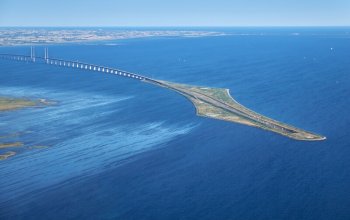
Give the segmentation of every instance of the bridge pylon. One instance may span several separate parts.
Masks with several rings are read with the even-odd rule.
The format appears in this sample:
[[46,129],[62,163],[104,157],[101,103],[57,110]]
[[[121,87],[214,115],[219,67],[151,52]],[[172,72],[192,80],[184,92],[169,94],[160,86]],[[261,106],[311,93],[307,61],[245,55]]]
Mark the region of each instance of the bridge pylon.
[[44,50],[44,59],[47,64],[48,62],[49,56],[49,52],[47,47],[45,47]]
[[32,61],[35,62],[35,49],[32,45],[31,48],[31,56],[30,56]]

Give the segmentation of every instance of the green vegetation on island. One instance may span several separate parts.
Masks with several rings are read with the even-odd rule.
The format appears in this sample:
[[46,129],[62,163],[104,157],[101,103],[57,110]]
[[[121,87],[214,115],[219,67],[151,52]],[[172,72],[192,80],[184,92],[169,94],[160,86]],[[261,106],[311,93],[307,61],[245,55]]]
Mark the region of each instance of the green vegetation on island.
[[8,158],[13,156],[16,155],[16,152],[12,151],[9,151],[3,154],[0,154],[0,160],[3,160],[8,159]]
[[4,97],[0,97],[0,111],[7,111],[25,108],[26,107],[39,107],[55,104],[55,102],[49,101],[45,99],[40,98],[42,99],[31,100],[23,98],[14,98]]
[[0,143],[0,149],[10,148],[15,147],[19,147],[23,146],[23,143],[21,142],[13,142],[11,143]]
[[34,101],[29,100],[25,99],[10,98],[4,97],[0,97],[0,111],[5,111],[18,109],[26,107],[32,107],[37,105],[38,104]]

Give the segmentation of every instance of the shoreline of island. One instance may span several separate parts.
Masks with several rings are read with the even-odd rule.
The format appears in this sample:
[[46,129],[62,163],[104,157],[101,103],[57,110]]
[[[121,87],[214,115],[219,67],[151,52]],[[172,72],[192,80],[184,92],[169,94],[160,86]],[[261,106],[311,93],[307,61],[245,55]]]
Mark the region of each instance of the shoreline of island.
[[18,98],[13,97],[3,96],[0,95],[0,113],[6,111],[10,111],[17,110],[30,107],[41,107],[49,105],[56,103],[43,98],[38,99]]
[[[26,108],[41,107],[42,107],[49,105],[54,103],[42,98],[40,99],[17,98],[11,97],[0,96],[0,114],[6,112],[18,110]],[[13,137],[15,137],[19,136],[19,133],[13,133],[15,134],[10,134],[4,135],[0,134],[0,152],[0,161],[5,160],[16,155],[17,153],[14,149],[18,148],[22,148],[25,144],[22,142],[13,140]]]

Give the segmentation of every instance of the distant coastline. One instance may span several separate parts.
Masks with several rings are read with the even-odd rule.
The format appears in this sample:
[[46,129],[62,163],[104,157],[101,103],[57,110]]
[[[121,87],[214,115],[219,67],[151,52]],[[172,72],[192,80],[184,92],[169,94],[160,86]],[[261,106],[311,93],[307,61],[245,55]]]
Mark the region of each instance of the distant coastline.
[[86,42],[101,41],[116,40],[137,38],[156,37],[196,37],[219,36],[225,35],[225,33],[210,31],[174,30],[126,30],[112,29],[90,28],[92,29],[80,28],[75,29],[69,28],[0,28],[0,46],[8,46],[31,45],[56,44],[59,43],[73,43]]

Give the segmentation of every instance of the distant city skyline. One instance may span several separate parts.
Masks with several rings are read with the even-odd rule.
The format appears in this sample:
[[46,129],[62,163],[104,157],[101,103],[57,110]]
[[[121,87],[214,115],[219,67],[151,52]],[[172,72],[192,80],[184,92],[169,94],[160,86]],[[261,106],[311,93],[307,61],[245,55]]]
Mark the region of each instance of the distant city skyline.
[[326,0],[287,0],[283,1],[273,0],[260,1],[256,0],[245,1],[241,0],[217,0],[213,1],[199,0],[178,0],[174,1],[158,0],[149,0],[145,1],[139,0],[118,1],[106,0],[108,1],[85,0],[70,1],[64,0],[60,1],[46,0],[27,1],[23,0],[2,0],[0,3],[0,26],[4,27],[7,26],[350,26],[350,0],[334,0],[330,1]]

